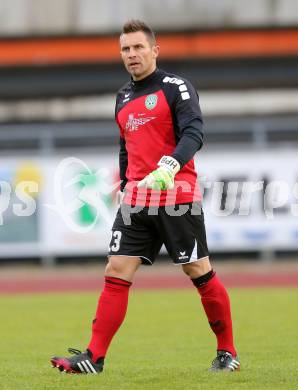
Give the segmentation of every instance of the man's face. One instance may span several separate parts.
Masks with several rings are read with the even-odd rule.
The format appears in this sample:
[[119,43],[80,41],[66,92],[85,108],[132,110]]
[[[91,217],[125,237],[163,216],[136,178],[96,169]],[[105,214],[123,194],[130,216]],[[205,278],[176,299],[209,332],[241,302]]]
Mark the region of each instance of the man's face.
[[144,78],[150,74],[155,70],[156,66],[156,59],[158,55],[159,50],[158,46],[151,44],[148,39],[145,33],[140,31],[120,35],[120,40],[121,56],[126,69],[131,75],[134,81],[140,80]]

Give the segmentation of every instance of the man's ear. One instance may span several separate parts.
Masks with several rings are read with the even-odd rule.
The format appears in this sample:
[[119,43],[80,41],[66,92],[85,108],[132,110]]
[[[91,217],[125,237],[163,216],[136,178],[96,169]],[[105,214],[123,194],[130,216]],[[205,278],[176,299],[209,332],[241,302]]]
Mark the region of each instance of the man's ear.
[[160,48],[158,45],[155,45],[153,48],[154,58],[157,58],[159,54]]

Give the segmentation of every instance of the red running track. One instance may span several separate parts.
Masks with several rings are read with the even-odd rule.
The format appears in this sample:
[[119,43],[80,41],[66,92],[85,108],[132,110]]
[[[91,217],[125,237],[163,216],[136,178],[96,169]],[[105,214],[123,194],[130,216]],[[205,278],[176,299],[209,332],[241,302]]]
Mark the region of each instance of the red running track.
[[[102,288],[103,278],[99,275],[98,277],[90,276],[85,277],[73,276],[69,277],[65,276],[56,278],[52,276],[44,276],[32,278],[19,277],[15,278],[11,277],[0,279],[0,294],[38,293],[92,291],[100,290]],[[268,287],[298,287],[298,272],[292,273],[281,273],[259,274],[238,272],[220,275],[221,279],[227,288],[239,287],[243,288]],[[183,274],[175,275],[172,274],[168,275],[164,274],[160,275],[147,275],[137,275],[133,284],[133,288],[150,290],[157,289],[192,288],[192,283]]]

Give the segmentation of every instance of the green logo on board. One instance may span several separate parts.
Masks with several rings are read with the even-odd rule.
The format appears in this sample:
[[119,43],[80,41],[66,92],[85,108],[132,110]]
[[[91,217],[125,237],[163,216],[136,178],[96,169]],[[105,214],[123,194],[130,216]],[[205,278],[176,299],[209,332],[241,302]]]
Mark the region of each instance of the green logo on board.
[[158,98],[158,96],[154,94],[150,94],[152,95],[148,95],[145,101],[145,105],[148,110],[152,110],[157,104]]

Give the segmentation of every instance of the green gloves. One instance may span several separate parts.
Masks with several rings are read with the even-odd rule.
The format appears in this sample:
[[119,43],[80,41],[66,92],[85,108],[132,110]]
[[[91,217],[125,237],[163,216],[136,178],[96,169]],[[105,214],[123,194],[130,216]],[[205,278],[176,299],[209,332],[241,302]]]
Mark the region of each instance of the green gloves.
[[163,156],[158,163],[159,168],[153,171],[142,180],[138,184],[138,188],[142,187],[144,188],[156,190],[165,190],[174,188],[174,178],[177,173],[180,169],[180,165],[177,160],[170,156]]

